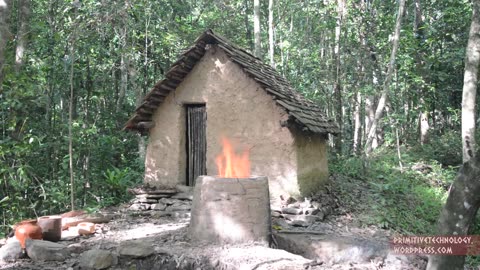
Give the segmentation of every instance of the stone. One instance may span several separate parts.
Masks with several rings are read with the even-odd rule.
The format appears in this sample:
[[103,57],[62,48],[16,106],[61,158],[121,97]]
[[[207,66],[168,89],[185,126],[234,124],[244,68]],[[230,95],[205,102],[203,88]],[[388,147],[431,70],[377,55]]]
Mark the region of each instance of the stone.
[[280,232],[274,235],[279,248],[310,259],[316,259],[335,264],[353,262],[367,262],[376,257],[385,257],[388,252],[388,242],[378,242],[366,239],[328,234],[320,235],[287,234]]
[[312,223],[307,222],[302,220],[295,220],[291,222],[290,221],[290,225],[291,225],[295,227],[309,227]]
[[178,201],[172,204],[172,206],[176,206],[187,205],[191,206],[192,204],[192,202],[190,201],[178,200]]
[[300,203],[296,202],[295,203],[289,204],[288,203],[287,208],[300,208],[301,207]]
[[278,218],[280,219],[274,219],[272,222],[273,227],[280,230],[289,229],[291,227],[290,224],[286,223],[288,222],[284,220],[286,219]]
[[190,215],[190,211],[178,211],[174,212],[171,212],[171,216],[175,218],[189,218],[191,214]]
[[317,219],[316,216],[305,216],[301,215],[303,216],[293,216],[296,218],[292,218],[288,219],[290,220],[289,224],[296,227],[308,227],[314,223]]
[[131,210],[137,211],[140,210],[148,210],[150,209],[150,205],[148,204],[139,204],[135,203],[133,204],[128,208]]
[[166,211],[174,212],[177,211],[184,211],[191,210],[191,206],[189,205],[171,205],[166,208]]
[[316,216],[318,221],[323,221],[325,219],[325,215],[323,211],[319,211],[315,216]]
[[72,253],[79,253],[83,252],[84,247],[83,246],[81,243],[76,243],[68,245],[67,249]]
[[310,225],[317,221],[318,221],[318,216],[313,216],[299,215],[295,215],[283,214],[284,218],[290,221],[301,221],[305,222]]
[[271,207],[271,211],[273,211],[281,213],[281,209],[283,208],[273,205]]
[[186,200],[191,200],[189,201],[193,200],[193,193],[177,193],[177,194],[171,197],[171,198],[175,199]]
[[172,196],[172,194],[142,194],[134,196],[138,199],[155,199],[157,200],[163,198],[167,198]]
[[42,240],[38,240],[26,239],[26,251],[28,256],[34,261],[64,261],[70,256],[70,252],[65,245],[57,243]]
[[310,228],[315,231],[320,231],[325,232],[332,231],[333,228],[332,225],[331,225],[327,223],[321,223],[317,222]]
[[271,217],[280,217],[281,215],[282,214],[276,211],[271,211]]
[[324,214],[324,216],[326,216],[330,215],[333,211],[332,207],[330,206],[326,206],[322,209],[321,209]]
[[311,204],[313,208],[317,208],[318,209],[322,207],[322,204],[316,201],[312,201],[314,202],[311,202]]
[[169,216],[173,215],[172,214],[171,212],[161,211],[156,211],[151,214],[152,219],[153,218],[159,218]]
[[83,252],[80,256],[79,262],[81,269],[104,269],[108,268],[113,265],[117,264],[118,260],[115,254],[106,250],[94,249]]
[[286,202],[288,204],[292,204],[298,201],[294,198],[293,197],[289,197]]
[[194,187],[192,186],[178,185],[177,184],[176,189],[179,193],[191,193],[193,194]]
[[127,189],[128,192],[135,195],[146,194],[163,194],[167,195],[169,194],[173,194],[177,193],[177,190],[175,189],[158,189],[150,187],[138,187],[136,188],[131,188]]
[[282,213],[286,214],[297,215],[303,214],[303,210],[298,208],[286,207],[287,208],[282,208]]
[[170,198],[163,198],[158,201],[160,202],[167,205],[171,205],[175,203],[176,201],[177,203],[177,200]]
[[313,208],[304,208],[306,209],[302,209],[304,210],[304,214],[307,215],[315,215],[319,213],[320,211],[319,209]]
[[154,253],[154,249],[153,245],[149,243],[144,240],[131,240],[129,241],[121,242],[117,249],[117,252],[122,256],[127,256],[135,258],[142,258],[147,257],[153,254]]
[[166,209],[167,207],[167,205],[162,203],[157,203],[152,205],[151,204],[151,209],[153,210],[162,211]]
[[6,261],[4,262],[14,261],[22,257],[23,255],[22,249],[19,241],[15,239],[17,241],[8,241],[5,245],[0,248],[0,261]]
[[306,199],[305,200],[305,201],[300,203],[299,206],[302,208],[310,208],[312,207],[311,202],[310,200]]
[[138,198],[133,201],[134,203],[138,203],[143,204],[141,203],[153,204],[158,202],[158,200],[156,199],[141,198],[141,199]]

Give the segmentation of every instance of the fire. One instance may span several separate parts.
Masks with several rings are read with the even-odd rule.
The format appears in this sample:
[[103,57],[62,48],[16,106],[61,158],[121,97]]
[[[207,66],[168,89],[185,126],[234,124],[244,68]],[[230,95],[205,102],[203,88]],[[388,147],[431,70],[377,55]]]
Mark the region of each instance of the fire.
[[249,149],[245,150],[241,155],[237,155],[234,151],[234,148],[231,142],[226,138],[222,138],[222,145],[223,149],[221,154],[216,157],[216,163],[218,170],[218,174],[220,177],[231,178],[245,178],[250,176],[250,172]]

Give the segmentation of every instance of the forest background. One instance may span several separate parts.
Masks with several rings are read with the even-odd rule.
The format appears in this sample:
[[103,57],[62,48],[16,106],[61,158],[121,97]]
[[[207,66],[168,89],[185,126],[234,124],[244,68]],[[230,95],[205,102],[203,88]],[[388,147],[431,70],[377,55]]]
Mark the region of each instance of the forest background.
[[[93,209],[119,203],[128,199],[125,189],[142,181],[145,138],[121,131],[124,123],[153,85],[160,80],[179,54],[191,44],[200,33],[210,28],[274,66],[294,87],[322,106],[326,115],[340,123],[342,134],[330,140],[330,169],[337,182],[359,181],[370,190],[359,222],[408,233],[432,233],[448,190],[462,161],[461,118],[464,62],[472,11],[471,1],[413,0],[409,1],[351,0],[212,0],[86,0],[82,1],[50,0],[39,1],[17,0],[0,0],[0,231],[7,231],[9,225],[21,219],[66,211],[71,207]],[[369,141],[369,130],[375,120],[375,111],[383,93],[388,95],[384,109]],[[399,10],[401,21],[398,43],[395,50],[395,27]],[[345,189],[340,195],[346,204],[353,202],[352,193]],[[398,8],[403,1],[404,10]]]

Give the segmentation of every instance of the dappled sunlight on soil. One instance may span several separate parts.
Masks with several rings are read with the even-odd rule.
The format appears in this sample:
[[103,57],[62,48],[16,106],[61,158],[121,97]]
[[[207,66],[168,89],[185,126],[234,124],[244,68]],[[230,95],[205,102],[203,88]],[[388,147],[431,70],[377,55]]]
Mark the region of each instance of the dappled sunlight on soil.
[[127,229],[118,231],[116,235],[115,240],[120,241],[129,240],[160,235],[169,232],[181,229],[187,227],[189,223],[188,221],[177,221],[179,222],[174,222],[162,224],[148,223],[142,223],[138,224],[132,228]]

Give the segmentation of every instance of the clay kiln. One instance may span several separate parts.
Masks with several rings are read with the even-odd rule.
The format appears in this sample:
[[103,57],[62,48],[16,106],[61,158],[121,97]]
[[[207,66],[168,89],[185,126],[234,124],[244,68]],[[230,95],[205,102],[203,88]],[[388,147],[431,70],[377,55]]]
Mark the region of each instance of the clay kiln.
[[207,241],[211,243],[236,243],[254,241],[269,243],[271,230],[269,187],[267,177],[262,176],[245,178],[225,178],[209,176],[199,176],[196,181],[191,215],[191,219],[189,233],[192,240]]

